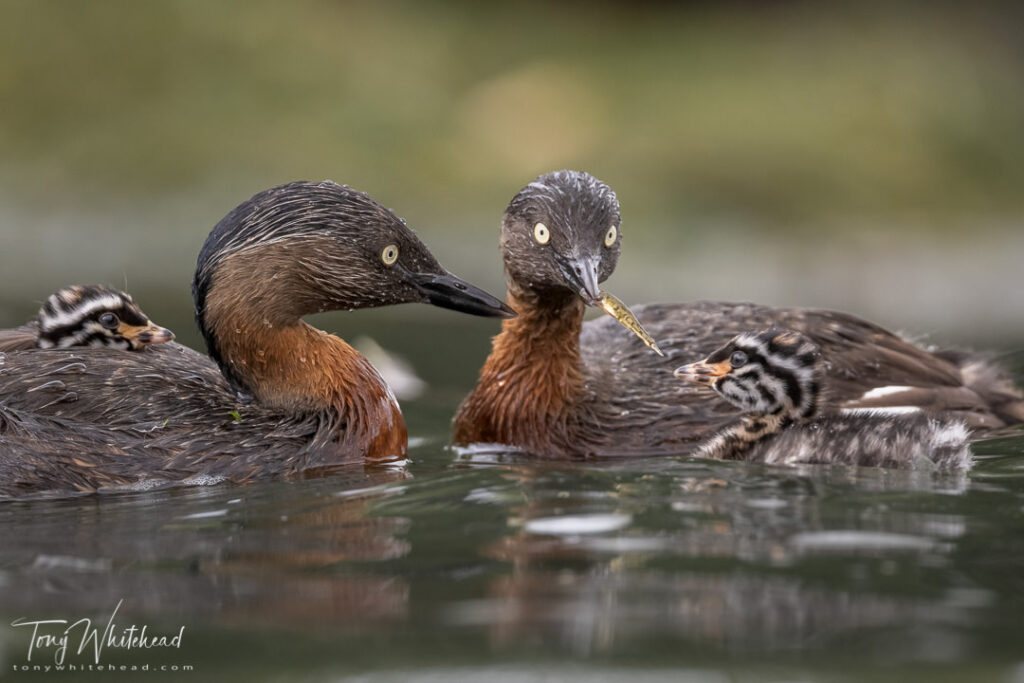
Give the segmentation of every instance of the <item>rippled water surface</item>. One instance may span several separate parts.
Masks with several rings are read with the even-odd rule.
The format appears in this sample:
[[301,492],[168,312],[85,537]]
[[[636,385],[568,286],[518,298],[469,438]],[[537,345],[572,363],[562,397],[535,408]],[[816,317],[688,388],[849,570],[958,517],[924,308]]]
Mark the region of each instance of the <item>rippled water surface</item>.
[[[414,439],[408,466],[347,471],[322,479],[234,488],[221,486],[0,505],[0,677],[16,678],[26,661],[31,628],[9,626],[15,619],[93,619],[102,629],[120,601],[115,628],[146,625],[151,634],[183,634],[181,647],[127,652],[109,646],[100,657],[104,664],[193,666],[185,680],[461,680],[786,680],[935,680],[1024,681],[1024,435],[976,444],[977,464],[970,476],[816,467],[799,469],[667,458],[588,464],[539,463],[490,452],[457,453],[446,448],[447,424],[464,386],[446,388],[442,376],[431,376],[429,397],[404,405]],[[74,632],[65,664],[93,661],[75,653],[81,629]],[[55,649],[40,646],[31,663],[53,664]],[[80,679],[131,680],[131,674],[85,673]]]

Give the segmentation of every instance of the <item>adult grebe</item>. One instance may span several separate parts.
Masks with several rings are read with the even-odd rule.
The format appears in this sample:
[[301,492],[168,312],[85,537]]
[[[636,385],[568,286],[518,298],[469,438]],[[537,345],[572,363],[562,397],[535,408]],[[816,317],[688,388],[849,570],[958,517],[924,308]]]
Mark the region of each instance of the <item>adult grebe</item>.
[[[514,313],[495,298],[448,273],[403,221],[365,194],[333,183],[296,182],[261,192],[231,211],[212,231],[200,253],[193,285],[196,319],[210,352],[209,358],[173,342],[132,354],[92,348],[18,351],[0,355],[0,400],[8,411],[8,424],[19,424],[0,443],[0,493],[12,494],[58,488],[88,490],[154,479],[176,481],[199,475],[212,475],[236,481],[314,471],[341,463],[403,457],[407,446],[406,428],[396,400],[373,367],[344,341],[302,322],[302,316],[320,311],[423,302],[478,315],[510,317]],[[52,459],[53,445],[33,449],[31,442],[68,433],[68,458]]]
[[501,230],[501,247],[507,279],[508,301],[519,317],[506,321],[481,372],[477,388],[465,399],[454,421],[454,444],[495,443],[549,458],[684,452],[738,414],[734,406],[673,380],[672,370],[684,360],[704,356],[742,331],[776,326],[800,331],[820,347],[827,360],[824,380],[830,395],[846,407],[920,407],[933,414],[965,420],[972,428],[997,427],[1024,420],[1024,402],[1019,391],[993,366],[967,353],[936,353],[922,349],[873,324],[844,313],[717,302],[646,305],[633,310],[667,357],[659,357],[608,317],[583,324],[585,305],[599,305],[624,321],[624,309],[610,308],[598,284],[610,276],[619,258],[622,236],[621,215],[614,191],[586,172],[561,171],[540,176],[516,194],[505,211]]

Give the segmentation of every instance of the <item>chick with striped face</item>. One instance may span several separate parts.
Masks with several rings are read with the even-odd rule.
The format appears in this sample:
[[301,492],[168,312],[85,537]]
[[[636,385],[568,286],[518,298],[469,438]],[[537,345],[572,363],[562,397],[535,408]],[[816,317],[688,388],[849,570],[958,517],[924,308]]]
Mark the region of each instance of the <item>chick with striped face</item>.
[[50,296],[39,311],[37,346],[43,349],[83,346],[106,347],[138,351],[151,344],[165,343],[175,339],[171,330],[153,324],[128,294],[99,286],[84,286],[76,285],[61,290]]
[[677,378],[710,387],[729,402],[746,412],[804,418],[812,416],[817,411],[820,385],[819,353],[816,345],[805,337],[794,331],[771,329],[757,333],[742,333],[701,361],[677,368],[674,373]]

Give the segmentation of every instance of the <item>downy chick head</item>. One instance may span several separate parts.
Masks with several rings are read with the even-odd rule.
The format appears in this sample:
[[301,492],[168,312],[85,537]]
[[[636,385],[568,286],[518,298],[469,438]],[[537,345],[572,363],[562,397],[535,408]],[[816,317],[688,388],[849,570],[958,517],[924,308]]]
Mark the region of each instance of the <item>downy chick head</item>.
[[39,348],[65,348],[78,346],[107,347],[138,351],[151,344],[165,343],[174,339],[174,334],[168,329],[154,324],[127,293],[99,286],[76,285],[62,289],[50,296],[39,310],[37,318],[39,326],[37,344]]
[[787,416],[796,419],[810,418],[817,413],[821,398],[821,374],[819,349],[809,338],[790,330],[769,329],[758,333],[741,333],[703,360],[677,368],[674,373],[677,378],[709,387],[732,404],[746,412]]

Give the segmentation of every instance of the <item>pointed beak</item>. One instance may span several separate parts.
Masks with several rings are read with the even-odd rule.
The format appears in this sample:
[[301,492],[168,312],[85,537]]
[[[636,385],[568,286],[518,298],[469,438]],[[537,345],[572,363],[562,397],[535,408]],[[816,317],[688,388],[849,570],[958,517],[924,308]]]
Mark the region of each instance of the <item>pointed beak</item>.
[[673,373],[676,378],[694,383],[710,386],[718,379],[729,373],[732,368],[728,361],[712,364],[707,363],[706,359],[697,362],[679,367]]
[[128,340],[133,349],[141,349],[148,345],[166,343],[172,341],[175,337],[172,331],[166,328],[159,326],[147,320],[148,324],[144,326],[131,326],[122,324],[118,331],[121,336]]
[[599,256],[587,255],[585,254],[563,259],[559,264],[566,280],[583,300],[590,306],[600,306],[600,292],[598,278],[600,260]]
[[497,298],[449,273],[416,273],[409,278],[425,297],[425,302],[440,307],[479,316],[509,318],[515,317],[516,312]]
[[586,304],[599,308],[637,336],[650,348],[660,355],[664,355],[651,336],[642,326],[634,315],[624,303],[609,293],[600,291],[598,279],[600,256],[578,255],[573,257],[565,258],[558,263],[564,277]]
[[600,291],[598,279],[600,256],[579,255],[563,259],[559,263],[564,277],[586,304],[599,308],[637,336],[650,348],[660,355],[664,355],[651,336],[642,326],[634,315],[624,303],[609,293]]

